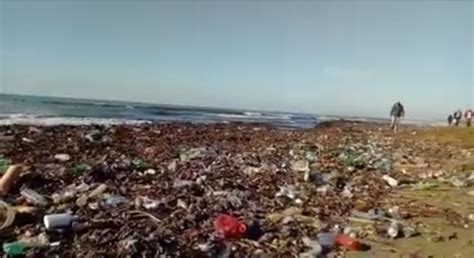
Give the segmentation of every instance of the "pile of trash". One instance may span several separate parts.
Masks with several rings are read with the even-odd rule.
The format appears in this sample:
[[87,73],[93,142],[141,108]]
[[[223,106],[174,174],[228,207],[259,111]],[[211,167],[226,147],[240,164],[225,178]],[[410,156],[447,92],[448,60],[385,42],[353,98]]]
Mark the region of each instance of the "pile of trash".
[[388,155],[391,153],[385,153],[378,149],[376,144],[371,143],[365,144],[359,143],[348,146],[341,146],[341,152],[339,158],[345,162],[350,168],[350,169],[354,169],[358,167],[366,167],[374,169],[379,171],[383,173],[388,173],[392,171],[392,164],[391,157]]
[[[382,207],[380,199],[393,189],[392,161],[385,142],[378,142],[375,136],[354,131],[352,125],[338,124],[305,131],[276,129],[267,127],[234,124],[198,125],[182,124],[144,125],[136,126],[62,126],[48,127],[8,126],[0,127],[0,167],[3,174],[0,183],[0,193],[3,197],[0,210],[2,253],[11,255],[38,254],[49,256],[123,256],[137,254],[148,257],[158,255],[192,257],[247,257],[251,255],[278,254],[286,256],[317,257],[331,252],[352,250],[363,251],[371,248],[363,241],[368,234],[386,238],[411,237],[417,234],[416,227],[406,222],[401,208]],[[353,222],[362,223],[363,227],[352,227]]]

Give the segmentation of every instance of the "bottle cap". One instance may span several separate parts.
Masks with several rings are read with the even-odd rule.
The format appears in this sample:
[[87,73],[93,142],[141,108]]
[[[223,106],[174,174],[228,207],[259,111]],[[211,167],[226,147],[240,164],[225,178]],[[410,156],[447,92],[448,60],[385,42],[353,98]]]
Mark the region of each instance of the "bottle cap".
[[247,226],[245,224],[241,223],[240,223],[238,227],[238,229],[239,233],[240,233],[244,234],[247,230]]

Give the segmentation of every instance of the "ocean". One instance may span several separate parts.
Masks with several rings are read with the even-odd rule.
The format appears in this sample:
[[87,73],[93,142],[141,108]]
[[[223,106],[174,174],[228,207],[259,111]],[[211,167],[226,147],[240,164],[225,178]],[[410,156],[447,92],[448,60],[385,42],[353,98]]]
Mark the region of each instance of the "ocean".
[[[162,123],[176,122],[187,123],[231,123],[236,122],[268,125],[280,128],[300,128],[304,129],[313,128],[322,122],[340,120],[381,123],[388,123],[389,119],[364,117],[352,117],[321,115],[302,113],[280,112],[211,108],[153,104],[118,101],[93,100],[66,98],[0,94],[0,125],[24,124],[49,126],[56,125],[83,125],[100,124],[104,125],[121,124]],[[424,126],[443,125],[445,121],[433,121],[403,120],[401,123]]]
[[72,125],[106,124],[126,124],[180,122],[199,123],[228,123],[237,122],[262,124],[284,128],[314,128],[320,120],[317,116],[310,114],[282,112],[266,112],[242,110],[166,105],[126,102],[47,97],[0,94],[0,125],[23,124],[46,125],[57,125],[61,124]]

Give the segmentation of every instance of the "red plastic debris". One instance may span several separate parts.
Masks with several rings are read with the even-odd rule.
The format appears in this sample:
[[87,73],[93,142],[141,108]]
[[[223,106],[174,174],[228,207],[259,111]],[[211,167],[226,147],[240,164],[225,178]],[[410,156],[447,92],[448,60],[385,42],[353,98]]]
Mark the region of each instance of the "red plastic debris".
[[348,250],[358,251],[363,249],[363,245],[356,239],[355,239],[343,234],[338,234],[336,237],[335,241],[336,245],[337,245],[344,248]]
[[232,216],[224,214],[221,214],[217,216],[217,217],[214,221],[214,227],[217,234],[217,235],[226,239],[232,239],[239,238],[243,237],[247,229],[247,226],[243,223],[242,223],[236,218]]

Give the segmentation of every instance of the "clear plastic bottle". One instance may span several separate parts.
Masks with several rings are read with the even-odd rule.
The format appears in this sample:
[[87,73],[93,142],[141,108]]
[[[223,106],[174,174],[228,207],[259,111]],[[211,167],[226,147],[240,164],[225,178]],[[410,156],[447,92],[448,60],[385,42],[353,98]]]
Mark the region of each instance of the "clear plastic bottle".
[[48,205],[48,201],[45,197],[33,190],[28,188],[24,188],[20,193],[27,201],[35,205],[43,206],[47,206]]

